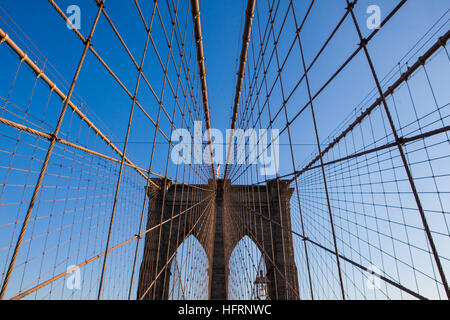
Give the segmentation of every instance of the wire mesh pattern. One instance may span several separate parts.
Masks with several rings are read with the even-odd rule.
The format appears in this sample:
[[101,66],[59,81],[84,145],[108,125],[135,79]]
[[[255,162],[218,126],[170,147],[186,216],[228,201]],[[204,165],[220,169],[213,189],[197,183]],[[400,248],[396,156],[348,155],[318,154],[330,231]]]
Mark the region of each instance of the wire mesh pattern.
[[[201,14],[199,0],[129,1],[125,4],[96,0],[91,2],[92,20],[82,31],[72,28],[78,54],[71,79],[66,81],[1,6],[0,13],[0,249],[1,299],[207,299],[213,297],[217,268],[223,268],[227,299],[450,299],[448,281],[450,266],[450,188],[449,91],[450,59],[447,42],[450,35],[448,10],[386,75],[378,71],[376,43],[408,1],[395,0],[378,29],[366,31],[358,14],[362,1],[246,1],[242,13],[240,49],[236,62],[236,74],[230,128],[248,130],[279,131],[279,137],[270,136],[267,148],[259,148],[262,136],[257,136],[256,153],[264,162],[228,162],[221,176],[215,163],[173,162],[170,156],[178,152],[172,135],[185,128],[194,137],[196,122],[206,131],[201,148],[214,159],[210,122],[219,121],[210,115]],[[86,78],[96,79],[106,91],[115,91],[118,101],[84,98]],[[133,33],[122,32],[121,4],[133,9]],[[48,0],[49,14],[58,15],[62,29],[72,22],[56,1]],[[101,112],[117,108],[125,111],[110,130],[103,120]],[[275,159],[276,174],[266,173],[266,157]],[[368,94],[358,106],[350,93],[360,90]],[[217,238],[224,242],[221,265],[217,266]],[[150,137],[151,142],[144,147],[131,141]],[[325,26],[325,35],[315,32],[318,25]],[[251,146],[241,156],[248,160],[252,152]],[[282,149],[280,158],[275,157],[277,142]],[[106,44],[114,43],[116,51],[107,50]],[[325,22],[321,13],[330,13]],[[345,82],[348,92],[340,91]]]
[[[142,5],[136,1],[131,4],[142,19],[138,21],[142,50],[134,52],[129,48],[109,12],[117,10],[113,4],[107,9],[103,1],[92,2],[92,9],[97,12],[89,35],[83,35],[76,29],[72,29],[83,51],[72,82],[66,82],[5,13],[3,21],[5,28],[0,31],[2,44],[1,173],[1,232],[2,298],[67,299],[119,299],[136,298],[138,262],[142,261],[143,247],[140,238],[150,232],[145,227],[148,211],[148,205],[145,188],[154,184],[152,179],[171,175],[173,180],[185,185],[207,181],[211,173],[201,166],[176,166],[169,162],[160,160],[169,157],[171,133],[178,128],[192,128],[195,120],[204,120],[199,69],[197,62],[194,26],[189,3],[168,1]],[[114,82],[111,89],[120,90],[128,101],[129,119],[117,136],[113,135],[76,92],[77,77],[87,68],[92,66],[94,60],[106,71],[105,76]],[[114,71],[118,68],[111,55],[94,45],[97,29],[109,29],[119,43],[122,56],[133,67],[128,71],[135,74],[134,89]],[[143,125],[153,134],[153,145],[148,150],[146,170],[132,162],[127,143]],[[81,290],[67,290],[67,275],[74,275],[77,268],[82,274]],[[55,1],[49,1],[49,12],[60,15],[64,24],[70,21]],[[191,260],[183,269],[197,265],[198,260]],[[155,142],[160,139],[167,142],[167,148]],[[194,193],[184,195],[196,199]],[[208,276],[201,273],[195,279]]]
[[[372,55],[376,38],[407,1],[398,1],[379,28],[366,35],[355,13],[358,9],[357,1],[336,1],[335,23],[329,26],[329,34],[320,37],[310,30],[321,23],[317,12],[331,12],[330,4],[319,1],[298,3],[294,1],[255,2],[252,30],[245,26],[243,43],[248,47],[248,61],[241,57],[236,94],[241,96],[232,110],[240,128],[280,129],[279,145],[286,145],[285,159],[280,159],[278,179],[287,179],[295,190],[290,202],[290,220],[276,224],[292,235],[299,286],[298,299],[449,299],[448,278],[449,213],[448,208],[448,108],[449,58],[446,44],[448,39],[448,10],[440,19],[383,79],[377,74]],[[336,92],[335,83],[346,81],[352,86],[352,72],[366,73],[373,89],[367,96],[332,133],[322,122],[329,122],[326,112],[334,113],[333,108],[345,109],[346,101],[342,93]],[[230,165],[228,177],[233,183],[262,185],[268,181],[260,172],[258,165]],[[242,214],[244,220],[252,217],[260,200],[254,198]],[[281,269],[277,281],[282,282],[290,273]],[[355,38],[345,40],[342,35],[352,29]],[[336,40],[348,45],[344,49],[336,50]],[[289,244],[286,240],[284,254],[289,255]],[[243,186],[242,196],[248,192]],[[244,254],[235,261],[245,259]]]

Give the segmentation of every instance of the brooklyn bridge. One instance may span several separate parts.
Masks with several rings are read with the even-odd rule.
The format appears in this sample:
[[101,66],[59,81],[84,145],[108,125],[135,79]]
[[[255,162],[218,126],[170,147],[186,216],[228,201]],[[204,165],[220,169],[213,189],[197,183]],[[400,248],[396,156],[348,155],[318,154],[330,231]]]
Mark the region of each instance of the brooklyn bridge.
[[2,2],[0,9],[0,299],[151,300],[275,300],[450,299],[450,58],[447,45],[450,34],[450,8],[447,1],[392,0],[383,2],[358,0],[247,0],[243,1],[173,0],[100,0],[52,1]]

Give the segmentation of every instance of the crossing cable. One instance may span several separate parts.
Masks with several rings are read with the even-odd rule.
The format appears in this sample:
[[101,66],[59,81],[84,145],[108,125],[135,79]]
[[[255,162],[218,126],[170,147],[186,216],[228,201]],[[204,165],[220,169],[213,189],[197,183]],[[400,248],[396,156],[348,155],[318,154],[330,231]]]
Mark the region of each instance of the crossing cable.
[[[21,50],[5,31],[0,28],[0,37],[1,41],[6,43],[18,56],[21,60],[27,64],[49,87],[55,93],[61,98],[63,102],[68,101],[68,105],[80,118],[83,121],[101,137],[119,156],[123,156],[120,150],[90,121],[85,114],[83,114],[79,108],[59,89],[55,83],[51,81],[48,77],[28,56],[25,52]],[[2,118],[0,120],[3,123],[24,131],[37,135],[48,137],[45,133],[20,125],[6,119]],[[136,169],[141,175],[145,177],[143,170],[136,166],[126,157],[127,165]],[[76,145],[57,137],[56,141],[67,145],[76,146]],[[105,156],[88,149],[84,148],[84,151],[104,157]],[[84,147],[77,146],[78,150]]]
[[[384,91],[383,96],[387,97],[393,94],[396,89],[397,89],[421,67],[422,67],[424,62],[431,58],[440,48],[445,46],[450,36],[450,31],[447,31],[446,34],[439,38],[431,48],[425,53],[399,77],[389,88]],[[322,155],[324,155],[328,152],[344,138],[350,132],[368,116],[370,115],[372,111],[382,103],[381,99],[379,97],[372,105],[365,110],[336,138],[322,151]],[[319,154],[314,159],[301,169],[285,175],[283,177],[293,176],[289,181],[293,181],[298,177],[313,166],[319,159]],[[436,131],[431,131],[422,137],[427,137],[448,130],[446,126]],[[414,138],[408,138],[412,141],[422,138],[418,135]],[[367,153],[378,151],[374,147],[373,151],[367,151]],[[385,148],[389,148],[387,144]],[[405,137],[404,139],[409,139]]]
[[366,57],[379,93],[380,97],[382,103],[398,148],[413,194],[418,208],[425,232],[427,236],[442,282],[448,298],[450,301],[450,291],[444,271],[429,227],[417,189],[403,149],[402,142],[399,137],[382,89],[376,72],[374,68],[373,63],[367,48],[367,41],[362,36],[360,28],[353,11],[354,5],[357,3],[346,0],[350,10],[351,16],[359,37]]
[[104,5],[104,1],[101,2],[89,36],[85,44],[84,50],[80,59],[77,70],[73,78],[71,86],[67,95],[65,98],[64,106],[60,114],[57,125],[53,134],[53,138],[50,143],[38,180],[34,189],[33,193],[17,242],[16,246],[7,271],[2,287],[0,295],[0,299],[4,298],[15,263],[26,231],[35,202],[35,201],[40,189],[42,181],[47,170],[48,165],[55,143],[57,137],[63,121],[65,113],[69,104],[70,99],[73,92],[87,52],[91,44],[91,40],[93,36],[96,26],[100,16],[102,6]]
[[[54,277],[43,282],[38,285],[11,298],[11,300],[17,300],[21,299],[42,288],[62,278],[67,275],[72,273],[76,270],[81,268],[103,257],[105,253],[104,251],[97,255],[71,268],[66,271],[61,273]],[[196,207],[197,207],[207,200],[211,200],[209,196],[200,202],[195,204],[184,210],[172,218],[166,220],[162,223],[145,230],[140,234],[132,237],[108,249],[108,254],[120,248],[136,239],[145,235],[148,233],[153,231],[167,223],[171,222],[170,221],[187,214],[191,210]]]
[[[106,243],[105,253],[103,261],[103,265],[101,273],[98,294],[98,299],[100,299],[102,293],[105,270],[108,256],[108,251],[110,244],[111,236],[115,215],[122,177],[124,165],[124,157],[123,155],[121,162],[119,173],[117,180],[116,190],[113,202],[113,207],[111,216],[109,229],[108,236]],[[130,113],[125,137],[125,141],[122,153],[125,155],[127,151],[129,135],[133,119],[134,111],[136,103],[136,97],[138,93],[140,82],[142,75],[142,70],[146,56],[150,36],[151,30],[151,26],[148,31],[140,64],[139,69],[140,70],[137,79],[133,97],[133,101],[130,109]]]
[[[138,299],[141,300],[145,297],[154,286],[157,280],[168,267],[175,256],[176,254],[176,249],[175,251],[167,261],[161,270],[155,274],[153,281],[152,281],[144,292]],[[203,210],[203,211],[200,216],[197,220],[192,226],[189,230],[187,234],[190,235],[200,220],[205,214],[207,211],[210,215],[212,211],[210,209],[213,201],[212,197],[210,200]],[[204,225],[206,220],[207,219],[203,219],[203,221],[202,225]],[[176,248],[178,249],[181,244]]]
[[[117,83],[124,91],[132,102],[135,98],[130,91],[113,71],[111,68],[92,46],[89,49],[103,66],[106,70],[113,78]],[[175,147],[171,139],[163,132],[161,128],[157,126],[156,122],[140,103],[139,100],[136,99],[135,103],[144,114],[149,121],[154,125],[152,126],[158,127],[158,130],[171,147]],[[63,18],[65,22],[71,25],[70,19],[66,15],[59,7],[54,0],[48,0],[50,4],[54,7],[58,14]],[[172,121],[166,109],[159,99],[156,94],[147,81],[145,82],[153,94],[159,105],[161,105],[162,110],[169,121]],[[151,42],[162,68],[166,72],[159,53],[154,42],[153,38],[150,33],[150,38]],[[85,39],[81,33],[75,28],[72,29],[80,39],[83,43]],[[172,91],[174,93],[173,87],[169,79],[167,80]],[[144,81],[146,79],[145,74],[143,77]],[[98,3],[98,0],[94,0],[94,2]],[[196,170],[194,166],[192,170]],[[138,67],[135,68],[139,71]],[[146,176],[142,174],[144,177]]]
[[[339,253],[339,258],[359,268],[360,269],[365,271],[378,277],[382,280],[394,286],[415,297],[421,300],[428,300],[427,298],[421,295],[386,277],[352,260],[340,254]],[[295,231],[290,229],[284,228],[287,231],[299,237],[304,241],[308,242],[334,255],[336,254],[334,250],[330,249],[319,243],[307,237],[306,237]],[[247,209],[251,211],[255,214],[259,216],[280,228],[282,228],[281,224],[258,212],[252,210],[249,208]]]
[[[349,10],[347,9],[345,13],[331,33],[307,68],[307,72],[309,72],[318,60],[334,38],[346,19],[349,15]],[[328,79],[312,97],[313,102],[345,68],[357,55],[362,49],[360,45],[340,66],[332,76],[328,78]],[[379,28],[374,30],[367,38],[367,42],[368,44],[379,31],[390,21],[406,2],[408,0],[401,0],[397,5],[386,17],[381,23]],[[303,74],[289,93],[272,120],[275,121],[283,108],[283,105],[288,103],[292,98],[299,87],[305,78],[304,72]],[[292,51],[292,47],[297,41],[299,34],[297,31],[290,47],[291,48],[283,62],[282,67],[278,70],[278,74],[268,92],[268,97],[272,93],[279,78],[279,74],[283,71],[286,64],[287,59]],[[309,106],[309,100],[304,106],[299,109],[292,118],[289,123],[290,125],[296,121],[299,117]],[[260,112],[258,112],[258,118],[260,118],[268,101],[267,97]],[[256,85],[252,86],[253,90],[257,89],[256,95],[259,96],[262,89],[262,84],[258,89]],[[267,76],[267,72],[269,68],[270,64],[266,68],[262,68],[263,76],[264,80]],[[268,42],[262,42],[265,43],[265,48],[261,50],[260,56],[265,56]],[[264,149],[260,151],[258,155],[260,155],[268,149],[272,144],[271,140]],[[287,128],[287,125],[280,130],[279,135],[281,136]],[[241,173],[241,175],[245,173],[251,165],[248,165]],[[238,177],[236,176],[229,177],[232,181],[236,181]],[[259,66],[258,72],[253,77],[258,78],[257,74],[259,74],[261,66]],[[269,62],[270,60],[271,63],[274,52],[272,52]],[[274,45],[275,48],[279,43],[278,41]],[[265,129],[269,129],[268,125]],[[318,156],[317,161],[320,160]],[[281,35],[281,30],[279,36]]]
[[194,28],[196,40],[197,52],[197,59],[199,67],[199,73],[201,81],[203,102],[204,110],[204,115],[208,137],[208,143],[210,151],[211,170],[212,180],[216,186],[216,174],[214,161],[212,138],[211,128],[210,113],[207,88],[205,58],[204,54],[202,34],[200,14],[200,9],[198,0],[190,0],[192,11],[192,15],[194,23]]
[[[241,95],[243,80],[244,80],[245,70],[251,33],[252,31],[252,25],[256,0],[248,0],[247,3],[246,16],[244,28],[244,34],[242,40],[242,44],[241,51],[239,68],[236,87],[235,97],[233,109],[231,126],[231,130],[235,131],[236,125]],[[231,153],[227,153],[227,160],[225,168],[224,177],[225,181],[227,179],[229,159]],[[228,146],[230,150],[233,137],[231,134],[230,139]]]

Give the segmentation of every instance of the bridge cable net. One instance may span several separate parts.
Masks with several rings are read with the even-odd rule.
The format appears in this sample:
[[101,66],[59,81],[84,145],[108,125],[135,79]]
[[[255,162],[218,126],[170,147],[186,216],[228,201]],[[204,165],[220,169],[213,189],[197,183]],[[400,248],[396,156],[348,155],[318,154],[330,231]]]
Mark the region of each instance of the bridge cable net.
[[[194,161],[200,151],[214,159],[210,134],[189,162],[172,141],[172,134],[183,129],[193,137],[199,121],[204,132],[211,126],[200,10],[198,1],[128,1],[135,15],[133,36],[121,31],[121,9],[117,4],[93,0],[91,25],[69,31],[78,53],[70,79],[66,81],[1,7],[0,52],[2,56],[0,136],[0,232],[1,299],[215,299],[217,282],[228,299],[448,299],[449,241],[449,99],[445,85],[449,83],[448,10],[388,74],[377,74],[374,45],[408,1],[396,1],[378,29],[366,31],[356,13],[366,9],[357,1],[335,1],[330,9],[323,1],[247,1],[243,8],[242,41],[236,67],[236,88],[231,113],[231,128],[255,129],[256,161],[250,161],[252,145],[227,163],[221,180],[214,165]],[[352,88],[355,74],[365,74],[369,93],[358,106],[334,86],[344,80]],[[115,96],[116,101],[97,99],[86,89],[87,77],[96,80],[100,89]],[[61,29],[72,23],[54,0],[48,0],[49,15],[58,17]],[[117,123],[105,125],[101,115],[120,109]],[[338,124],[326,118],[337,109],[350,115]],[[328,25],[326,36],[310,38],[317,24]],[[320,12],[333,11],[333,19],[322,22]],[[215,244],[220,237],[224,245],[220,261]],[[277,159],[273,151],[278,142],[283,156]],[[115,43],[117,51],[106,50],[106,42]],[[217,268],[222,269],[225,278],[215,279]],[[335,50],[338,41],[343,41],[346,50]],[[172,163],[174,154],[186,161]],[[341,36],[351,30],[354,37]],[[276,128],[280,135],[271,136]]]
[[[211,167],[201,164],[175,164],[169,160],[173,151],[172,132],[183,129],[193,134],[195,121],[206,130],[208,117],[203,107],[202,84],[205,74],[201,74],[197,57],[197,39],[191,3],[183,1],[128,2],[127,7],[136,14],[133,46],[129,46],[130,38],[121,34],[120,5],[92,0],[91,7],[93,18],[89,27],[83,26],[83,33],[74,27],[69,34],[78,57],[73,67],[73,78],[66,81],[1,7],[0,49],[2,56],[1,131],[0,252],[2,299],[146,299],[155,297],[155,282],[164,281],[163,294],[168,296],[170,271],[176,256],[179,264],[178,272],[190,284],[185,287],[187,299],[206,298],[208,287],[203,287],[209,273],[191,274],[192,270],[208,264],[208,259],[197,254],[198,244],[187,243],[181,255],[173,254],[195,230],[206,230],[211,223],[212,187],[208,187],[208,179],[213,177]],[[104,100],[109,106],[87,104],[77,90],[91,76],[98,82],[100,95],[112,94],[117,101]],[[170,188],[184,201],[182,206],[149,214],[158,200],[163,203],[157,207],[164,208],[164,199],[154,199],[153,194]],[[48,14],[58,18],[58,28],[73,27],[63,9],[54,0],[48,0]],[[101,113],[116,107],[123,111],[113,131],[106,128]],[[103,37],[114,43],[117,53],[102,48]],[[154,260],[143,260],[145,250],[155,250]],[[176,234],[171,244],[164,243],[163,233]],[[204,244],[209,233],[199,231],[195,233]],[[130,66],[124,74],[123,65]]]
[[[232,109],[232,127],[244,129],[241,153],[226,167],[225,176],[239,190],[241,207],[230,209],[230,229],[237,240],[247,236],[257,243],[262,254],[268,279],[270,299],[449,299],[449,256],[447,248],[450,244],[449,231],[449,108],[448,83],[449,59],[447,43],[450,34],[448,9],[442,16],[404,57],[387,74],[379,75],[374,57],[378,40],[408,2],[397,0],[376,30],[368,30],[358,14],[366,9],[359,1],[337,1],[333,3],[318,1],[275,1],[255,1],[253,16],[246,13],[252,30],[244,29],[241,48],[249,47],[247,56],[241,54],[237,68],[235,100]],[[233,255],[229,268],[238,269],[248,286],[232,284],[235,296],[246,297],[253,291],[254,276],[260,269],[254,261],[258,253],[250,254],[243,244],[241,255]],[[351,97],[358,80],[363,73],[368,94],[356,108],[347,101],[346,96]],[[268,167],[264,157],[271,157],[276,163],[276,174],[264,172]],[[279,130],[279,134],[265,139],[270,143],[265,144],[259,130]],[[226,142],[239,154],[238,139]],[[327,25],[328,33],[324,35],[314,31],[321,25]],[[350,114],[340,123],[330,119],[334,117],[339,120],[343,112]],[[279,146],[280,158],[274,157],[275,143]],[[337,19],[323,18],[324,11]],[[244,267],[238,268],[242,260],[248,260]],[[252,158],[252,146],[257,155]]]

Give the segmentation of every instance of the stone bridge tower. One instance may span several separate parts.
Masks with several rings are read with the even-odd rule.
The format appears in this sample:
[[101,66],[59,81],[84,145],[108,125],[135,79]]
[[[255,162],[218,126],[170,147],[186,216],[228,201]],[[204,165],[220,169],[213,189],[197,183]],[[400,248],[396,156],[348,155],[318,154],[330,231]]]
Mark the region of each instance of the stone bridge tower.
[[[263,256],[267,271],[266,275],[269,280],[269,295],[271,299],[289,300],[299,298],[298,281],[291,230],[290,207],[290,200],[293,190],[285,180],[271,180],[264,186],[231,186],[229,180],[217,180],[217,189],[213,191],[212,185],[185,186],[173,184],[168,180],[156,179],[152,181],[160,187],[151,187],[146,190],[149,200],[149,210],[145,240],[144,253],[140,269],[138,289],[138,298],[162,300],[168,299],[169,293],[170,265],[166,266],[167,261],[171,261],[179,245],[192,233],[204,248],[209,261],[209,297],[213,300],[226,300],[229,271],[228,263],[234,248],[243,237],[247,236],[257,245]],[[166,219],[168,222],[159,227]]]

